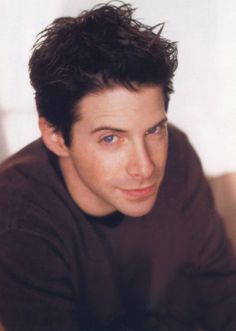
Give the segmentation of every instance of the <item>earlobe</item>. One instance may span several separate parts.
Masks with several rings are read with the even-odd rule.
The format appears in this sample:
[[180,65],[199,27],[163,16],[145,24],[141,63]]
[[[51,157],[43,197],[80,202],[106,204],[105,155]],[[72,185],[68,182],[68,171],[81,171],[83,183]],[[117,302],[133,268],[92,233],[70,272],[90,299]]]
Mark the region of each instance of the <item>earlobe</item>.
[[39,127],[41,134],[42,139],[47,148],[59,157],[66,157],[69,155],[69,151],[67,146],[65,144],[64,139],[61,133],[61,132],[55,130],[55,127],[44,118],[40,116],[39,121]]

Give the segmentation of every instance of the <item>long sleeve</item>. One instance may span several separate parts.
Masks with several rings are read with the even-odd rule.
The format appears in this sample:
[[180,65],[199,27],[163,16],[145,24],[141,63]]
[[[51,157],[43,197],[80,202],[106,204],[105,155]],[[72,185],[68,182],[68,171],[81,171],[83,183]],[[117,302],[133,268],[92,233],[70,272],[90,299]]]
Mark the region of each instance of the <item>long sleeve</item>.
[[60,330],[65,331],[73,331],[78,330],[77,314],[77,310],[68,278],[68,266],[57,245],[52,241],[50,237],[39,233],[18,229],[11,229],[0,234],[0,319],[7,331],[23,330],[54,331]]
[[181,217],[190,235],[189,256],[188,264],[186,266],[186,278],[184,281],[188,282],[188,286],[184,286],[185,290],[181,293],[177,293],[181,298],[185,297],[187,302],[191,302],[193,308],[189,316],[194,316],[206,330],[213,331],[231,331],[236,330],[236,259],[235,254],[224,230],[224,223],[215,210],[214,202],[209,187],[202,170],[200,162],[196,154],[190,145],[187,145],[185,153],[184,185],[185,189],[183,193],[183,203],[181,207]]

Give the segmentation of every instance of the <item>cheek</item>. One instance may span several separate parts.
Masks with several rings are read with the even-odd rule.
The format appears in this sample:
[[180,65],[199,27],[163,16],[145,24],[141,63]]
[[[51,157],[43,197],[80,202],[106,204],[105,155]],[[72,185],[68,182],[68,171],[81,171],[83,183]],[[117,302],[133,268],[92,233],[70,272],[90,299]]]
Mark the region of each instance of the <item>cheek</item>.
[[100,169],[100,165],[98,161],[94,158],[94,154],[91,149],[87,148],[86,149],[87,145],[84,149],[80,148],[74,149],[72,154],[72,158],[75,169],[76,168],[77,172],[80,177],[89,179],[94,180],[95,176],[99,177],[98,173]]
[[106,153],[96,150],[91,150],[90,153],[86,152],[81,153],[77,159],[76,164],[77,162],[77,168],[84,176],[88,177],[88,180],[92,180],[97,183],[101,182],[105,182],[111,179],[117,178],[121,171],[121,166],[122,162],[118,155],[115,155],[111,153]]
[[164,143],[162,149],[163,161],[161,161],[165,164],[167,159],[168,153],[168,139],[167,141],[166,139],[165,144]]
[[161,169],[160,170],[165,167],[166,162],[168,153],[168,140],[166,139],[156,144],[154,141],[151,145],[151,151],[152,159],[154,162],[157,168]]

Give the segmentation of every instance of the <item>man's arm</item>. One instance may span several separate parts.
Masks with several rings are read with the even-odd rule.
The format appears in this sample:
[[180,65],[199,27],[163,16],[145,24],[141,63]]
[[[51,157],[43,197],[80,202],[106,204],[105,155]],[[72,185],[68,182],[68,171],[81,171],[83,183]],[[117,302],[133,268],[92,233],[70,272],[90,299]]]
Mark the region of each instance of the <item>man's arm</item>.
[[223,222],[217,213],[215,209],[213,198],[207,181],[203,173],[200,161],[198,157],[186,138],[182,133],[171,127],[170,134],[170,149],[168,167],[168,173],[172,174],[168,179],[169,190],[176,201],[179,221],[175,225],[176,236],[181,239],[180,245],[184,242],[185,255],[184,264],[184,270],[178,274],[170,289],[170,295],[169,299],[168,310],[173,319],[185,325],[189,328],[193,326],[199,326],[204,327],[204,330],[217,331],[229,331],[236,330],[236,259],[230,243],[225,233]]
[[[203,229],[205,235],[204,240],[202,240],[196,253],[196,264],[192,274],[194,287],[198,303],[204,307],[202,310],[202,318],[207,329],[212,331],[219,330],[221,331],[226,330],[236,330],[236,267],[235,256],[230,243],[227,238],[221,221],[218,221],[216,215],[212,214],[208,221],[205,229]],[[198,236],[196,233],[196,241]]]
[[69,267],[56,244],[48,237],[29,231],[17,229],[11,229],[0,234],[0,319],[6,330],[22,330],[55,331],[60,330],[71,331],[78,330],[77,311],[71,288],[69,281],[68,272]]
[[192,266],[188,271],[191,281],[193,291],[195,298],[196,310],[200,312],[201,319],[206,329],[211,331],[236,330],[236,259],[235,254],[225,232],[223,221],[216,212],[211,192],[207,181],[203,173],[199,159],[189,144],[187,148],[188,162],[188,170],[186,170],[186,192],[185,203],[183,207],[183,215],[186,220],[190,221],[192,233],[190,250]]

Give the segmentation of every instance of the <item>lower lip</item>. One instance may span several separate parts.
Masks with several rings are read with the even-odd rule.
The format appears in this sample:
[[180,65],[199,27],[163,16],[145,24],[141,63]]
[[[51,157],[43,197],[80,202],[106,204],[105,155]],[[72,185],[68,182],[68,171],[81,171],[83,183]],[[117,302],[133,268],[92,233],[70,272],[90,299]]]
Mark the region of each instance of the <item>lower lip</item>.
[[155,191],[155,185],[153,185],[151,186],[143,189],[129,190],[121,190],[125,195],[131,198],[140,198],[140,199],[148,197],[152,195]]

